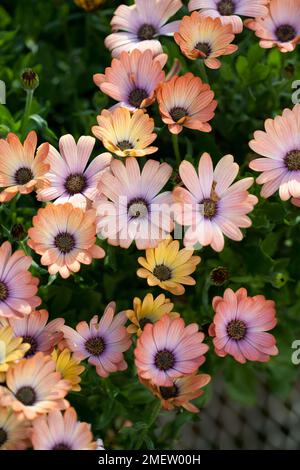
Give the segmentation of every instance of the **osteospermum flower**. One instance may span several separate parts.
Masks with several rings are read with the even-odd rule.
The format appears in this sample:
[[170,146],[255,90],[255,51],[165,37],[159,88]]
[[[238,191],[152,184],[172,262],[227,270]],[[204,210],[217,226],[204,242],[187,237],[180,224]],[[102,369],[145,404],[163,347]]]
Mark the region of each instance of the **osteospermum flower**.
[[22,337],[14,337],[13,331],[11,327],[7,326],[0,326],[0,383],[5,381],[5,375],[11,364],[22,358],[29,349],[31,345],[22,343]]
[[198,331],[198,324],[191,324],[186,327],[182,318],[178,318],[172,319],[166,314],[154,324],[147,324],[137,342],[137,346],[134,351],[135,357],[135,362],[139,375],[144,379],[151,380],[155,385],[167,387],[173,386],[173,380],[179,377],[194,373],[205,360],[204,354],[208,351],[208,346],[203,344],[204,334]]
[[71,391],[80,391],[81,388],[79,384],[81,381],[80,375],[84,372],[85,368],[83,365],[80,365],[80,361],[75,359],[71,351],[66,348],[61,351],[56,349],[52,351],[51,358],[55,361],[56,365],[56,371],[60,372],[63,379],[71,383],[72,386]]
[[285,201],[291,197],[296,198],[300,198],[300,104],[297,104],[292,110],[286,109],[283,111],[282,116],[278,116],[274,119],[267,119],[265,122],[265,131],[255,131],[254,138],[249,144],[250,148],[263,157],[251,161],[249,165],[251,169],[263,172],[257,179],[256,182],[263,185],[261,195],[266,198],[272,195],[279,189],[280,198]]
[[62,327],[68,348],[74,352],[74,359],[83,360],[88,358],[88,362],[96,367],[97,374],[102,377],[107,377],[110,373],[127,369],[127,364],[124,359],[123,354],[131,345],[130,337],[125,327],[126,320],[126,316],[125,312],[121,312],[115,315],[116,304],[112,301],[106,308],[103,315],[99,321],[97,314],[92,318],[89,324],[85,321],[79,322],[75,330],[67,326]]
[[20,413],[21,417],[25,416],[26,419],[32,420],[41,414],[45,414],[52,410],[60,410],[65,409],[69,406],[68,402],[64,399],[72,385],[66,380],[61,380],[61,374],[55,371],[55,362],[49,357],[40,352],[28,359],[24,359],[10,367],[6,375],[6,387],[0,385],[0,406],[10,406],[16,413]]
[[49,167],[45,162],[49,149],[49,143],[44,143],[38,148],[35,156],[37,144],[37,136],[35,131],[31,131],[22,145],[18,137],[14,133],[9,133],[6,139],[0,139],[0,188],[5,188],[0,194],[0,202],[8,202],[18,193],[23,194],[27,194],[31,192],[45,181],[45,174]]
[[161,402],[162,407],[168,410],[172,410],[178,407],[182,407],[188,411],[195,413],[200,412],[199,408],[189,402],[192,400],[199,397],[205,393],[201,388],[205,386],[211,381],[211,376],[207,374],[194,374],[174,379],[171,386],[158,386],[148,380],[140,379],[143,384],[150,389],[150,390]]
[[172,199],[169,191],[158,194],[171,176],[172,170],[170,165],[152,160],[147,160],[141,172],[138,161],[131,157],[126,159],[125,164],[118,160],[114,160],[111,165],[111,173],[104,174],[99,185],[100,198],[96,200],[97,214],[97,231],[102,237],[107,238],[110,244],[128,248],[134,239],[138,249],[144,249],[151,246],[155,246],[171,232],[173,228],[170,206]]
[[[29,357],[40,351],[46,354],[50,354],[53,350],[55,345],[62,339],[63,335],[60,330],[65,320],[62,318],[57,318],[51,321],[47,325],[49,314],[46,310],[42,310],[38,311],[34,311],[22,319],[8,319],[7,322],[12,329],[15,337],[23,337],[23,343],[28,343],[30,346],[24,357]],[[0,319],[0,324],[4,321]]]
[[132,115],[127,108],[118,108],[113,111],[103,110],[101,114],[97,116],[98,126],[92,126],[92,132],[97,138],[103,142],[104,147],[115,154],[120,157],[141,157],[156,152],[158,148],[149,145],[155,140],[157,136],[153,131],[154,127],[154,120],[141,110],[136,110]]
[[68,278],[72,272],[78,272],[80,269],[80,264],[91,264],[93,258],[102,258],[106,255],[103,249],[95,244],[96,240],[96,230],[95,221],[96,215],[93,209],[85,211],[79,208],[75,208],[71,203],[67,203],[60,205],[50,205],[39,210],[37,214],[33,219],[33,227],[29,229],[28,233],[29,237],[28,244],[35,252],[41,255],[41,264],[48,266],[49,273],[53,275],[59,272],[63,278]]
[[219,17],[224,25],[230,24],[233,28],[233,33],[241,33],[243,29],[243,22],[240,16],[255,17],[261,17],[266,16],[268,11],[266,6],[269,0],[190,0],[188,6],[190,11],[195,10],[200,10],[201,14],[211,17]]
[[197,12],[193,12],[191,16],[184,16],[180,25],[178,33],[174,33],[174,38],[184,55],[193,60],[202,59],[207,67],[214,69],[220,68],[221,62],[216,58],[224,55],[230,55],[238,49],[237,45],[229,44],[234,40],[234,36],[231,25],[222,25],[220,18],[213,18],[202,16]]
[[258,201],[256,196],[249,194],[247,190],[253,183],[253,178],[245,178],[233,184],[240,168],[231,155],[224,156],[218,163],[214,170],[211,158],[208,153],[204,153],[199,160],[198,173],[190,162],[184,161],[180,164],[179,173],[186,188],[178,187],[174,189],[173,194],[174,199],[177,203],[174,207],[175,218],[178,223],[188,227],[184,239],[185,246],[194,246],[198,243],[204,246],[210,245],[216,251],[222,251],[224,247],[224,235],[233,240],[238,241],[242,240],[243,234],[240,229],[250,227],[252,223],[247,214],[252,211],[254,206]]
[[111,50],[113,56],[116,57],[123,51],[130,51],[136,48],[143,50],[150,49],[154,56],[162,52],[162,47],[158,38],[162,35],[171,35],[178,29],[179,21],[174,21],[170,23],[166,24],[169,18],[173,16],[182,6],[181,0],[136,0],[134,5],[129,6],[125,5],[120,5],[115,11],[111,24],[113,33],[108,36],[105,41],[106,47]]
[[88,136],[82,136],[78,141],[77,145],[72,135],[65,135],[60,138],[59,143],[60,153],[51,145],[47,160],[50,165],[49,171],[46,175],[48,183],[44,188],[38,190],[37,199],[43,201],[50,201],[55,200],[55,204],[59,204],[69,202],[74,205],[85,209],[95,198],[97,191],[97,185],[103,172],[108,169],[112,158],[109,153],[104,153],[99,155],[93,159],[88,167],[87,164],[95,144],[95,138]]
[[245,24],[249,29],[253,30],[260,39],[260,46],[263,48],[271,48],[277,46],[282,53],[293,51],[298,43],[300,42],[300,0],[269,0],[267,14],[262,17],[258,14],[254,19],[250,19],[245,22]]
[[204,84],[200,78],[195,76],[191,72],[179,77],[177,75],[167,82],[165,82],[157,89],[157,100],[159,105],[159,109],[163,122],[168,125],[170,132],[174,134],[180,133],[184,127],[197,130],[204,132],[211,132],[211,127],[208,123],[214,116],[214,111],[217,106],[217,101],[214,100],[214,93],[208,84]]
[[169,237],[160,243],[157,248],[151,248],[146,250],[146,258],[139,256],[138,261],[142,268],[138,269],[137,274],[139,277],[146,278],[150,286],[158,286],[170,292],[175,295],[182,295],[185,291],[183,284],[188,285],[196,285],[195,280],[190,276],[195,270],[197,265],[202,259],[198,256],[193,256],[193,250],[189,249],[180,249],[179,241]]
[[33,423],[32,442],[34,450],[52,450],[56,451],[61,450],[96,450],[98,444],[93,439],[91,427],[88,423],[77,421],[77,415],[75,409],[70,407],[63,414],[59,411],[52,411],[46,416],[39,416]]
[[126,310],[126,314],[131,323],[127,328],[128,333],[136,333],[139,337],[147,323],[154,323],[160,319],[164,315],[168,313],[170,317],[175,318],[179,316],[179,314],[172,311],[174,306],[170,299],[166,298],[164,294],[160,294],[159,296],[154,299],[152,294],[148,293],[143,300],[137,297],[134,298],[133,305],[133,310]]
[[104,93],[111,97],[118,102],[116,106],[125,107],[133,111],[139,108],[145,108],[154,102],[155,98],[155,88],[164,80],[165,75],[162,69],[167,61],[167,54],[162,54],[154,59],[150,50],[143,51],[135,50],[131,53],[123,52],[118,59],[113,59],[110,67],[106,68],[104,74],[95,74],[93,78],[95,83],[100,89]]
[[26,255],[22,250],[18,250],[12,254],[11,244],[7,241],[0,246],[0,317],[12,317],[21,318],[31,313],[34,308],[41,304],[41,299],[36,294],[38,290],[38,286],[39,282],[38,278],[33,277],[28,270],[32,262],[32,258]]
[[30,423],[26,420],[20,420],[18,415],[15,414],[10,408],[4,407],[0,407],[0,451],[5,450],[24,450],[29,447],[30,441],[30,433],[31,435]]
[[214,337],[213,341],[217,355],[223,357],[229,354],[237,361],[244,364],[247,360],[265,362],[270,361],[270,356],[279,354],[274,336],[266,332],[276,326],[276,319],[275,302],[271,300],[266,300],[263,295],[259,295],[252,297],[247,297],[247,289],[241,288],[235,292],[230,289],[226,289],[223,297],[216,296],[213,300],[213,307],[215,311],[215,316],[209,330],[210,335]]

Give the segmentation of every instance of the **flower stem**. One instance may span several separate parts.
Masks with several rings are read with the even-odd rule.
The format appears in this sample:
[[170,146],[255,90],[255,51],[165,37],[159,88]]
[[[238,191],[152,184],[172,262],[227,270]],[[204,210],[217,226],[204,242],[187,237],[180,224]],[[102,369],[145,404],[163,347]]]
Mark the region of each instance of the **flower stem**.
[[160,400],[156,400],[154,404],[147,424],[140,434],[139,438],[138,439],[134,448],[134,450],[136,450],[140,449],[143,444],[148,431],[149,431],[152,426],[156,421],[159,415],[161,408],[161,404]]
[[172,134],[172,140],[174,152],[176,159],[177,164],[179,168],[179,166],[181,162],[180,149],[179,150],[178,134]]
[[32,102],[33,98],[34,90],[27,90],[26,93],[26,101],[24,113],[22,121],[22,137],[24,138],[31,110]]
[[209,83],[209,81],[205,65],[203,60],[199,60],[199,65],[201,78],[203,82],[208,83]]

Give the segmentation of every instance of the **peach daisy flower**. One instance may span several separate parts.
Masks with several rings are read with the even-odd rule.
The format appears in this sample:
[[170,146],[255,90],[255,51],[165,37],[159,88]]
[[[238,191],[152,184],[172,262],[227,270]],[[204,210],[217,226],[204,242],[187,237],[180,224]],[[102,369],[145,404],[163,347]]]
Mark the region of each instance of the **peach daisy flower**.
[[31,432],[30,423],[26,420],[20,420],[19,416],[14,413],[10,408],[4,407],[0,407],[0,451],[5,450],[23,450],[27,449],[30,445],[30,436]]
[[126,314],[131,323],[127,328],[127,331],[132,334],[136,332],[139,337],[142,332],[146,324],[150,323],[154,323],[160,319],[164,314],[169,314],[170,317],[175,318],[179,316],[180,313],[172,312],[174,305],[164,294],[160,294],[159,296],[154,299],[152,294],[148,293],[143,300],[137,297],[134,298],[133,305],[133,310],[126,310]]
[[204,84],[200,78],[195,76],[191,72],[179,77],[175,76],[170,80],[160,85],[157,91],[157,99],[161,116],[164,123],[167,124],[171,133],[176,134],[180,133],[184,127],[197,130],[204,132],[211,132],[211,127],[208,123],[214,116],[214,112],[217,106],[217,102],[214,98],[214,93],[208,84]]
[[271,48],[275,46],[278,47],[281,52],[286,53],[294,50],[296,46],[300,41],[300,0],[269,0],[268,7],[268,13],[262,17],[259,15],[253,19],[246,20],[245,25],[251,30],[255,31],[256,36],[260,38],[260,46],[263,48]]
[[84,372],[85,368],[84,366],[80,365],[80,361],[75,359],[71,353],[69,349],[66,348],[61,351],[56,349],[52,351],[51,358],[55,361],[56,365],[56,371],[60,372],[63,379],[66,380],[72,384],[71,391],[80,391],[81,389],[79,384],[81,381],[80,375]]
[[153,133],[154,127],[154,120],[141,110],[137,110],[132,114],[127,108],[118,108],[112,111],[104,110],[97,117],[98,126],[92,126],[92,133],[103,143],[104,147],[119,157],[140,157],[151,154],[157,151],[157,147],[149,146],[156,139],[157,135]]
[[219,17],[224,25],[232,25],[234,34],[243,32],[243,22],[240,16],[253,17],[262,17],[268,14],[267,5],[270,0],[190,0],[188,5],[189,11],[200,10],[201,14],[211,17]]
[[203,59],[205,65],[212,69],[218,69],[221,65],[221,61],[216,58],[223,55],[229,55],[235,52],[239,47],[230,43],[234,40],[231,24],[223,25],[219,18],[212,18],[201,15],[197,12],[193,12],[191,16],[184,16],[180,24],[179,32],[174,34],[174,38],[184,55],[193,60],[199,59]]
[[292,204],[296,206],[296,207],[300,207],[300,198],[292,198],[291,200]]
[[162,54],[154,59],[150,50],[143,51],[135,50],[130,53],[124,52],[121,54],[119,59],[113,59],[110,67],[106,68],[104,74],[95,74],[93,78],[95,83],[102,92],[119,102],[113,107],[127,107],[131,112],[139,108],[145,108],[154,102],[155,98],[155,88],[165,79],[165,74],[162,69],[167,61],[167,54]]
[[215,315],[209,330],[210,335],[214,337],[213,342],[215,347],[215,351],[218,356],[223,357],[229,354],[238,362],[244,363],[248,360],[253,361],[266,362],[270,360],[270,357],[278,354],[275,337],[266,331],[275,327],[277,322],[276,317],[275,302],[271,300],[266,300],[263,295],[259,295],[252,297],[247,297],[247,291],[244,287],[234,292],[229,288],[225,290],[223,297],[214,297],[213,304]]
[[47,324],[49,316],[48,310],[41,310],[39,311],[34,311],[22,319],[17,319],[11,318],[7,320],[0,319],[0,324],[6,323],[12,328],[14,336],[23,338],[23,343],[28,343],[30,346],[24,357],[29,357],[40,351],[46,354],[50,354],[53,350],[55,345],[62,339],[63,335],[60,330],[65,320],[62,318],[57,318],[51,321]]
[[130,51],[137,48],[143,51],[149,48],[154,56],[162,52],[162,47],[158,38],[162,35],[171,35],[178,29],[179,21],[174,21],[170,23],[166,24],[169,18],[173,16],[182,6],[181,0],[136,0],[134,5],[129,6],[125,5],[120,5],[115,11],[111,24],[113,33],[108,36],[105,41],[105,45],[111,52],[113,57],[117,57],[122,51]]
[[173,221],[171,215],[171,207],[172,197],[169,191],[158,194],[171,176],[172,170],[170,165],[152,160],[147,160],[141,172],[138,162],[134,157],[126,158],[124,165],[120,160],[114,160],[111,165],[111,173],[106,173],[102,178],[98,188],[100,195],[95,204],[97,211],[97,232],[111,244],[124,248],[128,248],[134,239],[138,249],[144,249],[151,246],[155,246],[173,230]]
[[160,243],[157,248],[151,248],[146,250],[146,258],[139,256],[138,261],[142,268],[138,269],[137,274],[139,277],[146,278],[149,286],[158,286],[170,292],[174,295],[182,295],[185,291],[183,284],[188,285],[195,285],[196,281],[190,276],[195,270],[201,259],[199,256],[193,256],[193,250],[189,249],[180,249],[179,240],[172,240],[172,236],[168,238]]
[[202,332],[198,332],[198,325],[194,323],[186,326],[182,318],[171,318],[166,314],[154,324],[147,324],[137,341],[137,345],[134,351],[136,367],[139,375],[144,379],[151,380],[155,385],[166,387],[172,387],[174,379],[194,373],[205,361],[204,353],[209,349],[207,345],[203,343],[204,335]]
[[192,400],[199,397],[205,392],[201,389],[210,382],[211,376],[207,374],[192,374],[174,379],[171,386],[159,386],[148,380],[140,379],[141,383],[145,385],[161,402],[162,407],[167,410],[173,410],[177,407],[182,407],[188,411],[195,413],[199,413],[200,409],[190,402]]
[[36,294],[38,290],[39,279],[32,276],[28,270],[32,262],[32,258],[25,255],[24,251],[18,250],[12,254],[12,248],[10,243],[7,241],[0,246],[0,317],[12,317],[21,318],[31,313],[34,308],[41,304],[41,299]]
[[102,377],[107,377],[110,373],[127,369],[127,364],[124,359],[123,353],[128,350],[131,344],[130,337],[126,329],[125,324],[127,319],[124,311],[115,315],[116,304],[112,302],[107,306],[101,319],[99,321],[97,315],[93,316],[89,324],[84,321],[80,322],[76,327],[76,331],[70,327],[66,326],[62,327],[68,348],[74,352],[74,359],[79,360],[83,360],[88,358],[88,362],[96,367],[97,374]]
[[68,402],[64,399],[72,385],[66,380],[61,380],[61,374],[55,371],[55,363],[50,356],[46,356],[40,352],[30,358],[21,360],[20,362],[10,367],[6,375],[6,383],[7,387],[0,386],[0,405],[5,406],[10,406],[14,412],[19,413],[27,419],[32,420],[41,414],[45,414],[56,409],[60,410],[65,409],[69,406]]
[[300,104],[298,104],[291,110],[286,108],[281,115],[274,118],[265,120],[265,131],[255,131],[254,138],[249,144],[250,148],[262,157],[251,161],[249,165],[252,170],[263,172],[257,179],[256,182],[263,185],[261,195],[266,198],[271,197],[279,188],[279,195],[281,199],[285,201],[291,198],[300,198]]
[[15,134],[9,133],[6,139],[0,139],[0,188],[5,188],[0,194],[0,202],[8,202],[18,193],[23,194],[27,194],[31,192],[41,184],[46,182],[45,177],[45,173],[49,170],[49,165],[45,162],[49,149],[49,144],[45,143],[39,146],[35,155],[37,144],[37,135],[35,131],[31,131],[27,136],[23,145]]
[[60,153],[51,145],[47,159],[50,166],[49,170],[46,174],[48,184],[38,190],[37,195],[37,199],[41,201],[50,201],[55,200],[55,204],[61,204],[66,202],[70,202],[75,206],[85,209],[95,198],[97,191],[97,185],[102,175],[109,167],[112,157],[109,153],[103,153],[94,158],[91,163],[87,166],[91,154],[95,144],[95,138],[88,136],[81,136],[77,144],[72,135],[67,135],[61,136],[59,143]]
[[186,188],[178,187],[173,190],[173,197],[175,202],[174,209],[175,220],[181,225],[188,227],[184,239],[184,246],[193,247],[198,243],[204,246],[210,245],[215,251],[220,252],[224,247],[224,235],[233,240],[242,241],[243,235],[240,229],[250,227],[253,223],[247,215],[258,201],[256,196],[249,194],[247,190],[253,183],[253,178],[245,178],[232,184],[238,173],[239,166],[231,155],[224,156],[213,169],[212,159],[208,153],[204,153],[199,160],[198,173],[191,163],[183,160],[179,168],[180,176]]
[[104,250],[95,244],[96,240],[96,227],[95,222],[96,212],[92,209],[85,212],[69,203],[59,205],[51,204],[39,210],[37,214],[33,219],[33,227],[29,229],[28,233],[29,237],[28,244],[35,252],[41,255],[41,265],[48,266],[48,270],[51,275],[59,274],[64,278],[68,278],[72,272],[79,272],[81,263],[88,265],[92,263],[93,258],[103,258],[105,254]]
[[10,326],[2,326],[0,317],[0,383],[5,381],[5,375],[11,365],[17,361],[24,357],[24,356],[29,349],[31,345],[22,343],[23,340],[22,337],[14,337],[13,331]]
[[63,414],[59,411],[55,410],[50,412],[47,416],[39,416],[33,423],[32,442],[34,450],[52,450],[56,451],[61,450],[96,450],[98,444],[93,439],[93,437],[90,424],[83,422],[77,421],[77,415],[75,409],[70,407]]

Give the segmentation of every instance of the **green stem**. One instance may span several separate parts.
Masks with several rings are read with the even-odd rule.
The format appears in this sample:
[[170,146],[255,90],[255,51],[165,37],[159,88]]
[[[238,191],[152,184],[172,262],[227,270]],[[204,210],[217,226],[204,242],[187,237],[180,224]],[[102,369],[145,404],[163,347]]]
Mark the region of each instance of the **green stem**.
[[209,81],[205,65],[203,60],[200,59],[199,62],[200,74],[203,82],[208,83],[209,83]]
[[34,92],[34,90],[27,90],[26,93],[26,101],[24,113],[22,123],[22,137],[24,138],[30,114],[31,110],[32,103]]
[[179,166],[181,162],[180,149],[179,150],[178,134],[172,134],[172,140],[174,152],[176,159],[177,164],[179,168]]
[[140,449],[143,444],[147,433],[156,421],[159,415],[161,408],[161,404],[160,400],[156,400],[155,402],[148,421],[147,425],[140,434],[139,438],[138,439],[134,448],[134,450],[136,450]]

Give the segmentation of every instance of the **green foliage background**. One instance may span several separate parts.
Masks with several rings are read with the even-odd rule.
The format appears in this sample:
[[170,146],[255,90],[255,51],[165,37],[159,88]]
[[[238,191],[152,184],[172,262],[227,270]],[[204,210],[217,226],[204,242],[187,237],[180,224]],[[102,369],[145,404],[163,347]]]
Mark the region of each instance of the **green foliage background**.
[[[25,103],[25,95],[18,78],[25,67],[33,67],[40,77],[40,86],[36,91],[28,130],[36,128],[41,141],[47,140],[55,146],[61,134],[72,133],[76,139],[83,134],[89,134],[100,110],[114,104],[93,84],[92,75],[110,65],[111,58],[103,43],[104,37],[110,33],[110,21],[114,10],[120,2],[107,1],[103,8],[88,14],[74,5],[71,0],[2,0],[0,8],[0,78],[7,83],[7,105],[0,105],[0,136],[4,138],[9,130],[20,135],[20,125]],[[196,272],[197,286],[186,288],[186,295],[175,298],[175,311],[179,311],[187,322],[198,322],[206,333],[213,316],[211,301],[214,295],[222,294],[226,286],[235,289],[245,285],[251,295],[261,293],[277,302],[278,325],[274,331],[281,354],[266,364],[249,363],[242,366],[230,358],[217,358],[211,346],[203,371],[223,378],[229,396],[247,406],[257,404],[257,383],[264,381],[272,394],[287,396],[299,370],[291,361],[291,343],[300,337],[300,295],[299,264],[300,213],[298,209],[274,196],[267,201],[261,199],[252,214],[253,227],[247,231],[241,244],[227,241],[225,250],[219,254],[208,248],[201,251],[202,261]],[[273,117],[287,107],[292,107],[292,82],[300,77],[300,52],[281,54],[275,49],[265,51],[258,46],[258,40],[251,31],[246,30],[236,38],[240,50],[232,56],[223,57],[220,71],[208,71],[209,81],[219,102],[211,134],[184,130],[179,139],[181,158],[196,163],[204,150],[210,152],[215,162],[226,153],[232,153],[241,166],[240,176],[252,175],[247,166],[252,156],[248,144],[255,129],[262,129],[265,118]],[[125,354],[129,364],[128,372],[114,374],[105,380],[98,377],[93,368],[88,367],[83,377],[81,393],[70,394],[70,401],[76,408],[81,419],[92,423],[94,435],[104,438],[107,448],[135,448],[141,431],[145,437],[143,447],[168,449],[172,447],[180,435],[181,425],[200,417],[178,410],[172,422],[156,430],[156,424],[150,428],[155,401],[149,392],[140,385],[135,374],[131,350]],[[160,289],[148,289],[146,282],[136,277],[138,251],[133,247],[126,251],[101,243],[107,250],[106,260],[95,262],[67,280],[49,277],[48,272],[39,266],[39,257],[31,253],[35,261],[32,271],[41,278],[40,295],[52,318],[63,315],[67,324],[74,326],[81,320],[89,320],[94,313],[102,314],[105,305],[112,300],[117,300],[118,310],[131,307],[134,296],[143,297],[149,290],[158,295]],[[12,238],[11,227],[20,222],[26,230],[30,227],[32,217],[40,205],[32,194],[18,199],[0,207],[0,233],[1,243],[6,239],[30,252],[25,239],[18,241]],[[150,157],[169,162],[174,168],[174,182],[177,176],[177,166],[171,143],[171,136],[161,121],[155,104],[148,112],[156,119],[159,152]],[[172,38],[163,38],[162,42],[169,58],[166,70],[170,69],[175,57],[180,57],[182,72],[191,71],[200,76],[197,64],[184,58]],[[230,279],[226,285],[218,288],[210,284],[210,272],[216,266],[226,266],[230,272]],[[213,389],[213,383],[198,401],[199,406],[204,406]],[[134,422],[131,428],[122,427],[126,419]],[[104,150],[98,141],[95,156]],[[256,185],[253,191],[259,196],[259,189]]]

